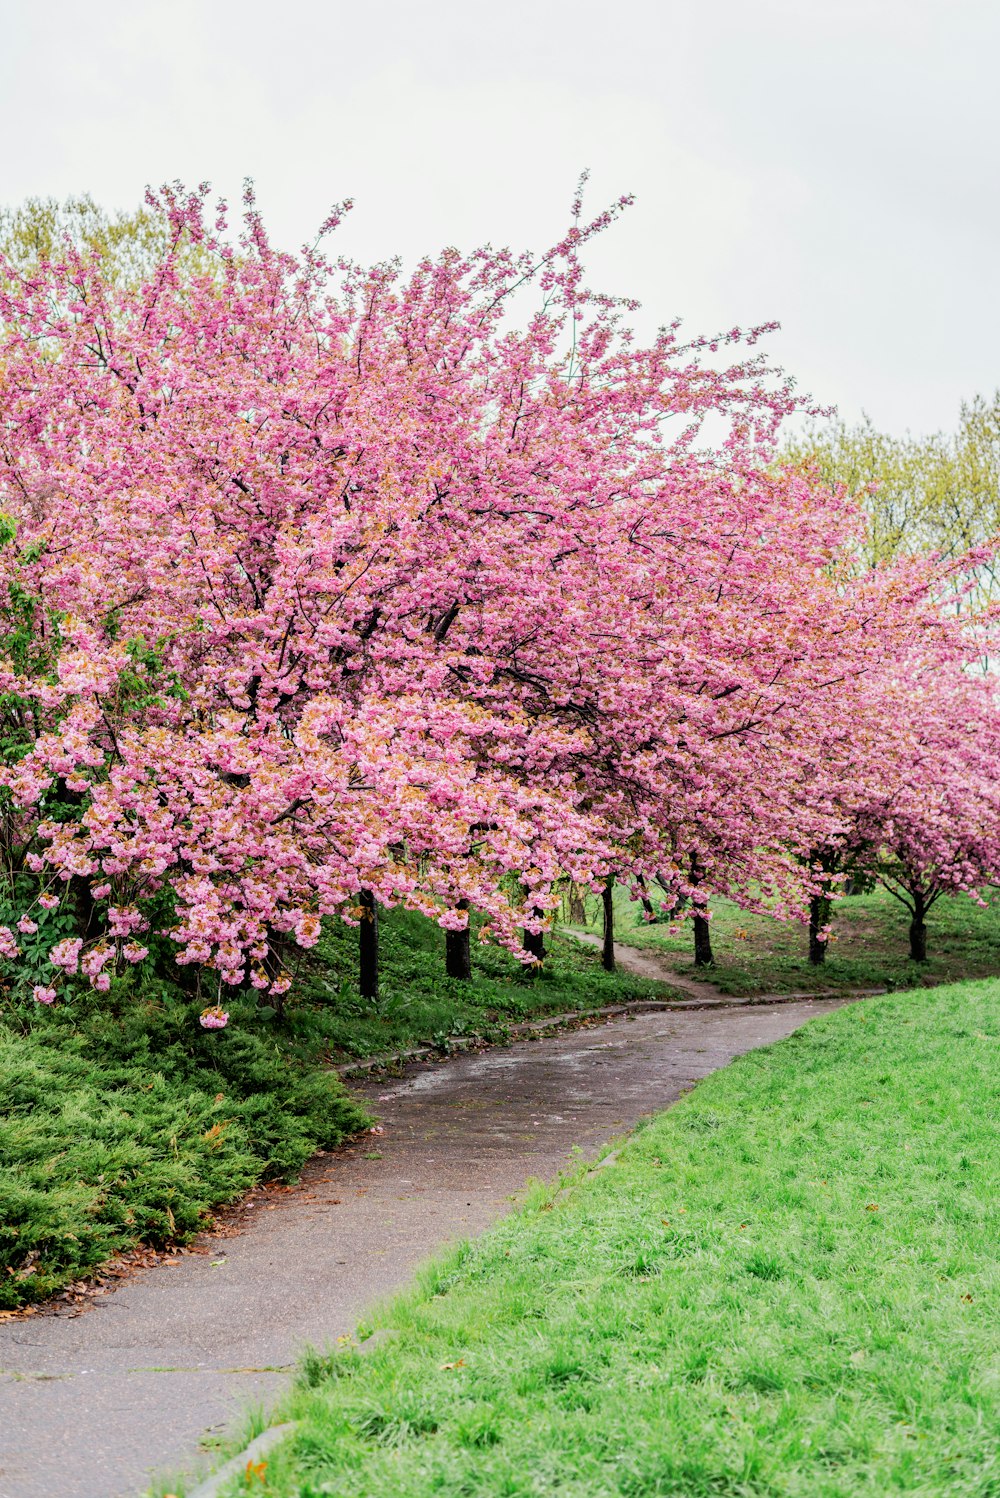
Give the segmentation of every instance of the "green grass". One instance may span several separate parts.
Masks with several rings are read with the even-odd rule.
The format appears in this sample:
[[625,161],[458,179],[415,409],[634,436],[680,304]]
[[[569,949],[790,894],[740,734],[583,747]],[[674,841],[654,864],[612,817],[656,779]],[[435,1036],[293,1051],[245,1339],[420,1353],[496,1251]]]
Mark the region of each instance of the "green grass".
[[356,929],[331,922],[310,958],[290,1020],[322,1035],[330,1057],[339,1060],[377,1055],[428,1043],[446,1048],[449,1037],[477,1035],[489,1040],[502,1039],[509,1025],[548,1014],[612,1005],[661,993],[662,986],[621,972],[613,975],[603,972],[594,953],[565,936],[546,941],[550,950],[542,973],[536,976],[500,947],[472,942],[473,977],[471,983],[450,979],[444,973],[444,933],[435,924],[414,913],[399,910],[384,913],[380,921],[380,997],[376,1006],[360,998],[355,979],[358,935]]
[[[807,961],[807,934],[804,924],[743,911],[727,899],[712,900],[711,932],[715,964],[710,970],[693,967],[693,935],[689,922],[682,922],[676,935],[666,923],[649,924],[643,919],[641,906],[620,887],[616,892],[616,939],[636,947],[663,953],[681,974],[706,978],[729,995],[887,987],[898,989],[1000,975],[1000,904],[995,891],[987,891],[988,906],[984,910],[966,896],[940,898],[928,917],[928,962],[915,964],[908,956],[908,915],[898,901],[880,888],[869,894],[846,898],[835,904],[832,920],[834,935],[825,964],[813,968]],[[589,930],[600,930],[600,901],[592,897],[587,902]]]
[[293,1175],[317,1148],[334,1146],[368,1121],[333,1074],[319,1070],[292,1044],[279,1045],[254,1027],[251,1013],[232,1005],[230,1029],[207,1033],[197,1023],[198,1006],[171,995],[124,1006],[120,1019],[92,1009],[40,1012],[24,1032],[8,1021],[0,1029],[0,1310],[43,1298],[139,1242],[156,1246],[187,1239],[207,1224],[213,1209],[243,1192],[262,1177]]
[[10,1000],[0,1007],[0,1311],[42,1299],[140,1242],[158,1247],[190,1238],[210,1222],[212,1211],[266,1177],[292,1178],[316,1149],[333,1147],[368,1121],[329,1069],[329,1063],[430,1043],[444,1048],[455,1033],[500,1039],[509,1023],[549,1011],[594,1007],[653,992],[656,985],[602,973],[592,954],[558,941],[545,974],[533,980],[509,955],[486,947],[474,951],[475,980],[464,985],[443,976],[443,932],[421,917],[393,911],[382,923],[382,994],[377,1007],[361,1000],[353,977],[357,932],[341,926],[324,935],[283,1018],[246,1000],[228,1001],[230,1024],[224,1031],[204,1031],[197,1022],[200,1006],[169,985],[105,1000],[84,992],[51,1010]]
[[374,1320],[398,1333],[365,1357],[347,1348],[308,1359],[289,1411],[303,1422],[297,1435],[268,1459],[266,1492],[273,1495],[450,1498],[689,1498],[995,1498],[1000,1491],[1000,1370],[997,1365],[1000,1068],[999,983],[981,983],[874,999],[816,1020],[781,1044],[750,1054],[708,1079],[635,1136],[612,1167],[552,1191],[536,1188],[523,1209],[480,1240],[438,1259]]

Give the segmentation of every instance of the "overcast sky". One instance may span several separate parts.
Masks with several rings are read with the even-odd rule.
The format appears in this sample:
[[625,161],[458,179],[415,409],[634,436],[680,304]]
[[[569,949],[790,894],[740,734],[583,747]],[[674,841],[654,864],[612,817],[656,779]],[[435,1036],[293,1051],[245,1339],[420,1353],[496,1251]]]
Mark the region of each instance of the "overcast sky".
[[805,388],[852,419],[864,408],[882,427],[923,431],[954,425],[960,399],[1000,387],[1000,296],[997,291],[1000,2],[991,0],[506,0],[487,6],[476,0],[93,0],[1,0],[0,201],[87,192],[111,206],[133,207],[147,182],[208,180],[235,200],[244,176],[256,178],[260,202],[276,238],[294,248],[314,231],[331,202],[351,195],[357,206],[341,233],[347,251],[368,259],[492,241],[539,247],[560,233],[579,170],[591,168],[590,206],[632,191],[638,204],[589,256],[592,284],[643,300],[638,322],[649,330],[679,314],[693,333],[779,318],[772,351]]

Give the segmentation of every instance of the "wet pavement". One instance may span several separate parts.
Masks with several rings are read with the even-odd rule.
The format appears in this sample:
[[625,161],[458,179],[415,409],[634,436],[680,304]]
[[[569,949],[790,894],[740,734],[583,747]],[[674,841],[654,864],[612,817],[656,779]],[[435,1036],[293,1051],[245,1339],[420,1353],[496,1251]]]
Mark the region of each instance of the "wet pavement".
[[552,1178],[578,1145],[588,1156],[740,1053],[782,1038],[814,1016],[839,1007],[841,1000],[806,1001],[766,1007],[660,1012],[412,1068],[401,1078],[374,1080],[352,1088],[379,1117],[385,1132],[310,1162],[297,1189],[283,1195],[256,1193],[241,1215],[246,1231],[202,1240],[204,1250],[126,1282],[85,1314],[71,1319],[41,1316],[0,1325],[0,1498],[135,1498],[157,1471],[206,1470],[198,1442],[226,1428],[249,1403],[269,1404],[289,1379],[288,1369],[306,1343],[321,1346],[351,1332],[366,1309],[409,1279],[415,1266],[447,1241],[480,1232],[505,1211],[528,1177]]

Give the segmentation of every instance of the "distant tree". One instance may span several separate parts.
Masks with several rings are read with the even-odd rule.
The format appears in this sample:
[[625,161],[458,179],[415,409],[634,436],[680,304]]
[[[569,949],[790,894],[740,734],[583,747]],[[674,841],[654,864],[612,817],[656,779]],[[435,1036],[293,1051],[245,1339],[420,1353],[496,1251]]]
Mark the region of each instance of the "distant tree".
[[17,206],[0,207],[0,256],[10,269],[23,274],[64,259],[68,248],[85,263],[101,262],[101,284],[119,291],[134,291],[152,276],[170,254],[175,272],[182,281],[194,271],[212,274],[212,258],[190,234],[190,225],[181,229],[182,244],[171,245],[172,228],[159,206],[152,198],[132,211],[109,210],[85,194],[64,199],[30,197]]
[[[1000,532],[1000,390],[989,400],[979,396],[961,406],[958,428],[954,433],[896,437],[878,430],[868,418],[853,427],[842,421],[814,427],[786,442],[784,453],[795,465],[811,469],[822,482],[843,487],[868,513],[870,524],[863,552],[872,566],[900,555],[932,550],[952,559],[988,543]],[[1000,592],[994,558],[983,558],[976,565],[971,599],[977,603],[992,601]]]

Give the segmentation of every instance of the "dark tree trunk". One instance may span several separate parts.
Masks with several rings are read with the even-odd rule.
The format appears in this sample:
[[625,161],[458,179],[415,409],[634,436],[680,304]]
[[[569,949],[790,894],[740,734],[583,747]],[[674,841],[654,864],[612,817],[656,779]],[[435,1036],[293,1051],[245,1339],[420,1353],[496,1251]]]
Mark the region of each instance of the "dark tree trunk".
[[[544,932],[533,933],[524,927],[523,932],[523,949],[538,963],[543,962],[545,957]],[[541,919],[544,913],[536,907],[531,911],[534,917]],[[530,896],[530,891],[522,886],[523,893],[526,899]]]
[[920,963],[927,961],[927,934],[924,920],[926,913],[926,905],[922,895],[917,894],[913,896],[914,903],[909,929],[910,955],[912,960]]
[[[710,926],[707,917],[699,913],[700,907],[696,905],[692,913],[694,933],[695,963],[696,967],[705,967],[714,965],[714,958],[711,945]],[[697,853],[692,852],[690,860],[690,883],[695,889],[701,883],[704,873],[699,861]]]
[[[446,930],[446,972],[449,977],[468,982],[472,978],[470,932],[468,922],[463,930]],[[457,909],[467,911],[470,903],[464,899],[457,901]]]
[[83,878],[79,876],[73,876],[70,882],[70,888],[77,917],[78,925],[78,934],[83,935],[85,939],[88,936],[95,909],[95,904],[92,894],[89,880]]
[[371,891],[362,890],[360,894],[362,913],[359,929],[359,984],[361,996],[373,1000],[378,999],[378,924],[377,905]]
[[821,965],[826,961],[828,940],[821,939],[819,933],[829,921],[831,903],[828,897],[815,895],[810,898],[809,919],[809,963],[816,966]]
[[714,965],[714,957],[712,951],[709,920],[705,916],[695,913],[693,917],[695,956],[695,965],[699,967],[706,967]]
[[609,972],[615,972],[614,929],[614,917],[613,898],[614,882],[612,878],[607,880],[602,896],[603,908],[603,928],[602,961],[603,968]]
[[[539,962],[543,961],[545,957],[544,935],[542,932],[534,933],[525,928],[523,932],[523,949]],[[539,911],[534,912],[540,917],[542,913]]]

